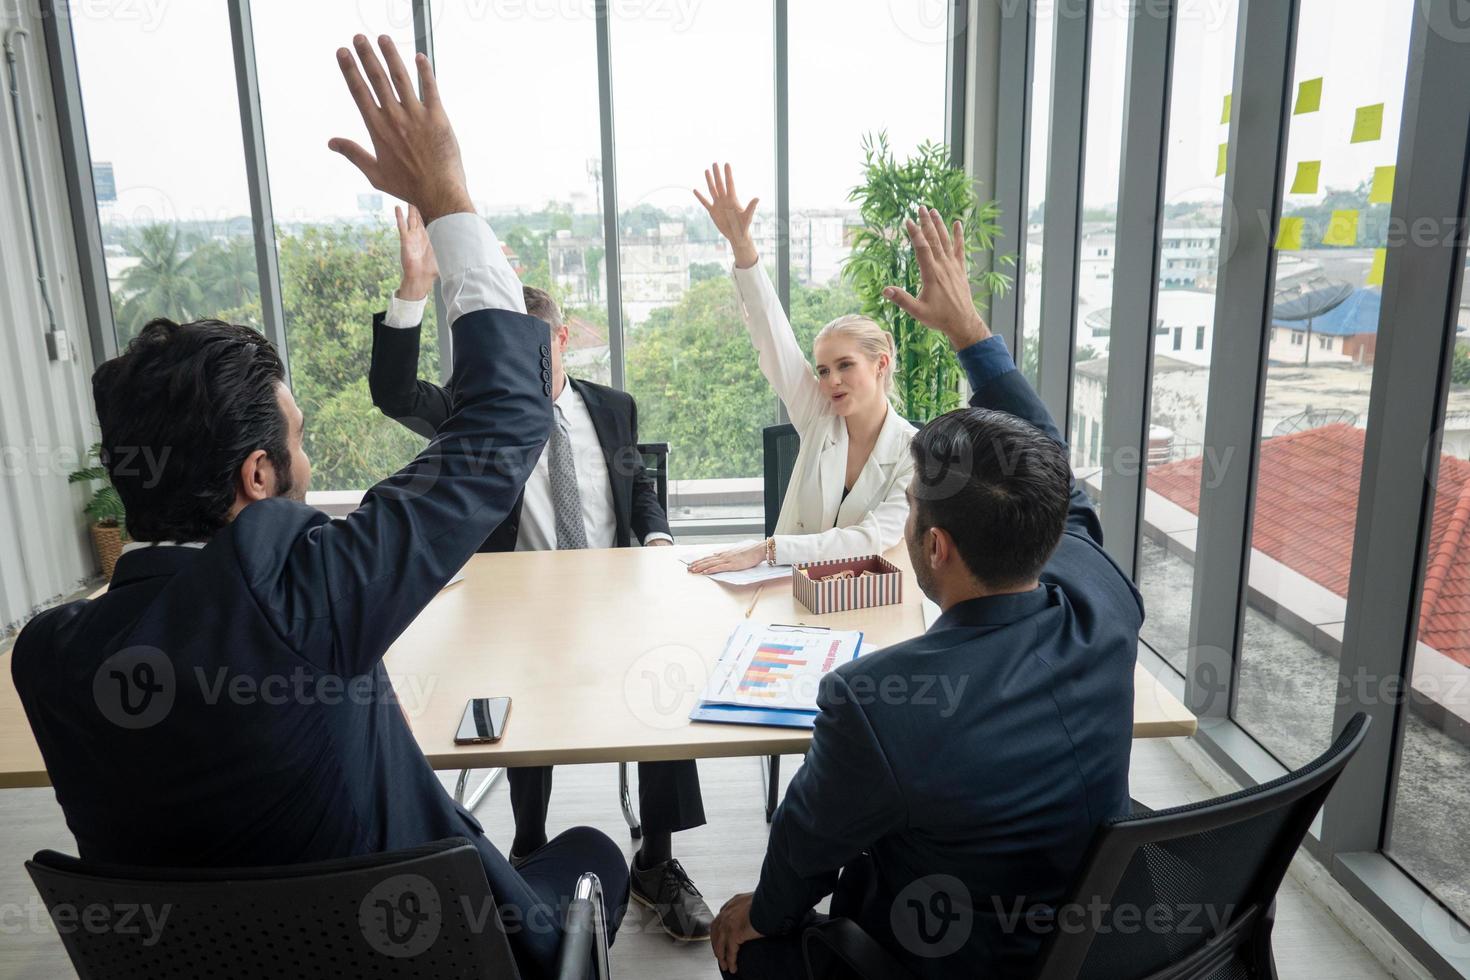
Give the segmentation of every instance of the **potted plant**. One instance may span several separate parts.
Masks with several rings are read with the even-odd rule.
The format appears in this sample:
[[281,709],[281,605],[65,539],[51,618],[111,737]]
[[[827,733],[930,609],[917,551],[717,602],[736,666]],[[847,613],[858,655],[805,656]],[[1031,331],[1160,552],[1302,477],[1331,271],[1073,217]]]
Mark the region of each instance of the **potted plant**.
[[[967,252],[992,252],[1000,230],[996,202],[979,200],[972,178],[961,168],[952,166],[947,146],[926,141],[907,161],[896,161],[883,132],[864,138],[864,182],[850,191],[849,200],[858,203],[863,226],[855,232],[853,250],[842,271],[862,301],[862,311],[893,333],[896,349],[894,380],[900,410],[910,421],[923,422],[960,406],[962,371],[945,337],[920,325],[881,294],[885,286],[898,285],[917,295],[920,280],[918,266],[903,226],[920,205],[937,209],[948,223],[959,219],[964,225]],[[1014,255],[999,256],[990,269],[972,273],[972,289],[981,308],[1009,288],[1012,279],[998,267],[1014,265]]]
[[111,580],[115,564],[127,539],[124,506],[116,489],[111,484],[106,470],[100,463],[101,443],[89,448],[88,459],[98,461],[94,464],[69,474],[68,483],[101,483],[84,507],[84,512],[91,519],[90,532],[105,579]]

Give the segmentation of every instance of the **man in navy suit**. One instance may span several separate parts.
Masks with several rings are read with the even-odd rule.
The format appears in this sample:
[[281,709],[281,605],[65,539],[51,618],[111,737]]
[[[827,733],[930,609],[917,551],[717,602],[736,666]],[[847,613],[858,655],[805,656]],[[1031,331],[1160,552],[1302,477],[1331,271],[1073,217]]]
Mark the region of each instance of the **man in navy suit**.
[[387,70],[361,35],[353,39],[367,82],[347,48],[337,58],[376,152],[341,139],[329,144],[361,169],[375,187],[418,205],[438,248],[454,334],[455,411],[423,454],[365,494],[361,507],[339,522],[304,504],[311,466],[302,450],[303,421],[273,346],[254,329],[212,321],[185,325],[157,319],[92,379],[106,465],[126,507],[132,543],[118,561],[110,592],[44,612],[26,627],[13,650],[13,677],[80,853],[88,861],[167,867],[233,867],[313,861],[410,847],[450,836],[469,837],[481,856],[516,958],[528,977],[554,973],[565,903],[580,872],[592,870],[602,878],[613,928],[626,904],[627,872],[617,845],[594,829],[574,828],[514,870],[471,816],[450,799],[416,744],[382,661],[384,652],[509,512],[547,439],[552,424],[548,329],[523,311],[520,285],[470,201],[455,139],[426,58],[416,59],[422,98],[388,37],[379,38]]
[[800,937],[804,927],[822,922],[812,907],[830,893],[832,915],[851,918],[916,976],[928,978],[1017,977],[1027,975],[1054,906],[1061,901],[1100,822],[1127,813],[1136,646],[1144,610],[1136,587],[1102,550],[1099,519],[1072,479],[1060,431],[973,307],[959,223],[951,234],[927,208],[909,229],[923,277],[918,298],[890,286],[884,296],[950,339],[974,391],[971,405],[928,423],[911,444],[916,464],[905,536],[917,582],[944,612],[924,635],[862,657],[823,678],[813,742],[774,819],[758,887],[727,902],[711,930],[715,954],[727,978],[802,976]]
[[[547,322],[551,330],[550,365],[553,405],[560,443],[554,442],[542,455],[505,520],[487,537],[481,551],[543,550],[672,545],[669,523],[638,450],[637,405],[630,394],[568,376],[563,365],[570,332],[561,310],[546,291],[525,286],[526,312]],[[375,316],[369,384],[374,403],[385,415],[430,438],[453,413],[452,395],[445,387],[417,377],[421,323],[429,290],[438,272],[437,259],[418,212],[397,213],[403,278],[386,311]],[[713,914],[672,852],[672,834],[706,823],[695,760],[638,763],[642,843],[630,867],[632,899],[653,910],[661,927],[678,941],[707,940]],[[552,766],[512,767],[507,774],[516,830],[509,860],[516,866],[546,843],[546,824],[552,788]]]

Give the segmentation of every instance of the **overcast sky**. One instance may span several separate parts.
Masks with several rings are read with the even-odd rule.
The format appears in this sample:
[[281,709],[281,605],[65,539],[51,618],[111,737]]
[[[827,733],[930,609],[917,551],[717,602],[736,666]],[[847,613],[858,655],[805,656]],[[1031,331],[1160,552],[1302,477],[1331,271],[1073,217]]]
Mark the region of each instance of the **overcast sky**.
[[[115,164],[119,215],[217,219],[249,212],[224,0],[138,0],[78,9],[76,37],[92,156]],[[612,0],[613,83],[620,207],[684,205],[710,159],[732,160],[740,170],[739,190],[774,205],[774,126],[771,7],[751,0]],[[593,0],[437,0],[434,7],[440,81],[461,141],[473,196],[487,205],[539,208],[552,199],[595,207],[596,185],[587,164],[600,156]],[[885,127],[900,153],[943,135],[945,33],[943,0],[790,0],[792,202],[794,207],[840,207],[859,176],[861,134]],[[331,54],[355,32],[390,33],[412,49],[408,0],[253,0],[256,46],[273,197],[278,221],[356,214],[358,194],[372,190],[348,164],[324,148],[330,135],[366,140]],[[1290,159],[1323,159],[1323,187],[1351,186],[1394,159],[1412,6],[1410,0],[1303,0],[1297,78],[1326,77],[1321,113],[1293,118]],[[1236,0],[1183,0],[1171,120],[1169,195],[1174,200],[1219,197],[1224,182],[1215,175],[1222,98],[1232,85]],[[1124,0],[1096,0],[1085,198],[1090,208],[1111,205],[1117,194],[1127,28]],[[1349,145],[1356,107],[1386,101],[1382,142]],[[1042,0],[1035,106],[1048,104],[1050,0]],[[1036,128],[1031,177],[1038,191],[1044,174],[1044,128]]]

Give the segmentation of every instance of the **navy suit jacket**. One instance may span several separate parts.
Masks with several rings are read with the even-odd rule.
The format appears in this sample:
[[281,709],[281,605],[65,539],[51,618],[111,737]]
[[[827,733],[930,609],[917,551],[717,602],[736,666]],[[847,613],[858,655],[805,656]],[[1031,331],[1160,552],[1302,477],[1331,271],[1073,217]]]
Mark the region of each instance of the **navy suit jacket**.
[[[616,524],[614,541],[616,547],[628,547],[655,532],[671,534],[665,510],[659,502],[656,485],[645,469],[638,448],[637,407],[633,396],[609,387],[568,377],[568,381],[584,400],[600,443],[609,473]],[[388,327],[382,313],[377,313],[373,325],[373,347],[369,379],[373,402],[384,414],[421,435],[431,437],[448,416],[452,398],[444,387],[417,377],[421,328]],[[519,495],[507,516],[480,548],[487,552],[514,551],[517,542],[523,498]]]
[[[1085,495],[1074,485],[1067,530],[1034,591],[956,603],[922,636],[861,657],[823,678],[813,742],[775,817],[752,913],[754,928],[767,935],[790,932],[821,897],[833,892],[832,913],[853,917],[921,977],[1012,977],[1025,975],[1041,943],[1025,916],[1062,899],[1100,822],[1127,813],[1136,648],[1144,611],[1138,591],[1102,549],[1100,524]],[[1062,441],[1045,408],[1012,363],[998,337],[960,353],[975,392],[971,405],[1013,413]]]
[[[548,437],[552,419],[549,379],[542,376],[550,339],[544,322],[518,313],[479,310],[454,323],[453,411],[429,446],[407,466],[367,492],[359,509],[340,521],[286,498],[249,504],[203,548],[155,547],[122,555],[108,593],[43,612],[28,624],[13,649],[13,678],[81,856],[88,861],[154,866],[217,867],[292,863],[386,851],[459,835],[477,842],[496,899],[521,905],[535,899],[470,816],[447,795],[414,740],[381,659],[391,644],[506,516]],[[549,971],[555,937],[549,950],[535,950]],[[422,690],[404,688],[405,707]]]

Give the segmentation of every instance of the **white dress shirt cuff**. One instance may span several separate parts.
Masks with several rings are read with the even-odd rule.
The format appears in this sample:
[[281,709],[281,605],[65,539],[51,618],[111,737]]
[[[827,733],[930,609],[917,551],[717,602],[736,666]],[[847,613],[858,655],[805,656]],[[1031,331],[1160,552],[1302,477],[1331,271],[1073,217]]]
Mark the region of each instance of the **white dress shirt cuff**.
[[642,545],[647,546],[656,541],[667,541],[672,544],[674,540],[670,534],[655,531],[648,534],[643,540]]
[[476,214],[461,212],[438,217],[427,227],[440,273],[440,281],[448,321],[451,325],[466,313],[484,309],[502,309],[524,314],[526,310],[521,282],[507,260],[495,235],[487,223]]
[[389,301],[389,306],[384,317],[385,326],[398,329],[417,328],[421,323],[427,302],[427,298],[416,300],[404,300],[393,294]]

